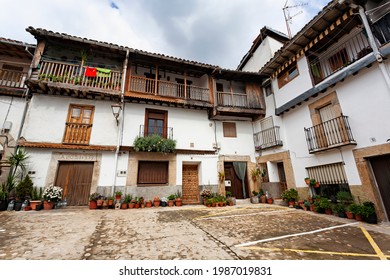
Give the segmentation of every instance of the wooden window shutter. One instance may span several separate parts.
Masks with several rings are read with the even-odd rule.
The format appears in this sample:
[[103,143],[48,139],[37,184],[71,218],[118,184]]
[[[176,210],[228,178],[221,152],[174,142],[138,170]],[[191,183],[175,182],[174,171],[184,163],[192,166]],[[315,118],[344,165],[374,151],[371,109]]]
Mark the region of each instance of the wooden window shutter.
[[168,184],[168,167],[169,163],[166,161],[139,161],[138,166],[138,178],[137,183],[140,184]]
[[223,122],[223,131],[224,137],[237,137],[236,128],[236,123],[232,122]]

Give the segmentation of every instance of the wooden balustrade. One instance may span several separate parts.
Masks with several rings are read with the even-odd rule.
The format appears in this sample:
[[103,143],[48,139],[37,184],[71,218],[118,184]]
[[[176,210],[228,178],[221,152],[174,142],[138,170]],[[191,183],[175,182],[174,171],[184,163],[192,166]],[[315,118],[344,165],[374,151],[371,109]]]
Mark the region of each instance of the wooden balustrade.
[[66,125],[64,137],[63,142],[65,144],[72,144],[87,145],[89,144],[90,136],[92,128],[92,124],[74,123],[67,122]]
[[153,79],[137,76],[132,76],[130,81],[128,90],[134,92],[144,93],[148,94],[152,94],[162,96],[177,98],[192,100],[204,101],[209,102],[210,100],[210,92],[208,88],[206,88],[190,85],[185,86],[184,84],[175,83],[166,81],[157,81]]
[[110,73],[100,73],[99,71],[96,77],[86,77],[85,74],[86,66],[81,66],[81,64],[76,64],[68,63],[64,62],[42,61],[40,70],[38,75],[38,79],[42,81],[63,83],[82,86],[95,88],[99,89],[120,91],[121,87],[122,73],[116,70],[110,70]]
[[0,69],[0,86],[16,88],[24,88],[26,87],[24,83],[27,77],[27,73],[19,71],[15,71],[3,69]]

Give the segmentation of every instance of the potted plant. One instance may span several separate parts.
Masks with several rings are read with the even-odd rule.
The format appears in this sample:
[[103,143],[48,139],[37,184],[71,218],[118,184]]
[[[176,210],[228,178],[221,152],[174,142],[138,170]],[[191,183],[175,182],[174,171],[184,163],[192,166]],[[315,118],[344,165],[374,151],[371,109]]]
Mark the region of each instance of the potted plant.
[[348,219],[354,219],[354,213],[357,212],[357,209],[356,209],[358,205],[354,203],[350,203],[346,208],[346,211],[345,212]]
[[178,190],[175,194],[175,205],[178,206],[182,206],[182,193]]
[[205,204],[207,199],[207,198],[211,198],[212,196],[212,192],[210,188],[205,188],[200,192],[200,196],[202,197],[203,204]]
[[310,211],[311,203],[307,200],[305,200],[303,204],[305,212],[306,211]]
[[252,191],[252,195],[250,199],[251,203],[255,204],[259,203],[259,196],[258,198],[259,193],[256,191]]
[[145,207],[149,208],[152,207],[152,203],[153,205],[152,200],[145,200]]
[[154,207],[159,207],[160,203],[160,199],[159,196],[155,196],[153,200]]
[[364,221],[371,224],[377,224],[377,216],[374,203],[370,201],[366,201],[362,203],[361,214]]
[[132,198],[132,197],[129,193],[127,196],[126,194],[121,205],[121,209],[126,209],[128,208],[128,204],[131,202]]
[[295,202],[298,198],[298,193],[296,189],[291,188],[284,191],[281,196],[282,199],[288,202],[289,207],[293,207],[295,206]]
[[113,208],[114,204],[114,202],[115,198],[112,196],[108,196],[110,197],[107,197],[108,206],[109,208]]
[[54,205],[54,203],[60,201],[62,198],[62,191],[63,191],[61,187],[57,186],[50,185],[49,187],[45,188],[43,192],[44,204],[44,209],[47,210],[53,209]]
[[323,196],[320,200],[318,205],[319,209],[318,213],[332,214],[332,207],[331,203],[328,198],[324,197]]
[[258,168],[253,168],[253,170],[252,168],[250,172],[251,174],[252,179],[255,183],[259,177],[260,177],[261,173],[260,169]]
[[172,194],[167,197],[168,201],[168,206],[172,207],[173,205],[174,207],[175,198],[175,194]]
[[345,205],[340,203],[336,203],[338,204],[334,204],[332,208],[332,211],[340,217],[343,218],[347,217],[346,216],[345,212],[346,210]]
[[116,200],[120,200],[122,195],[122,192],[121,191],[117,191],[116,190],[115,195]]
[[97,201],[100,196],[100,194],[96,192],[93,192],[95,193],[90,194],[89,199],[89,209],[93,210],[96,209],[97,209]]
[[8,204],[8,192],[5,191],[4,185],[0,185],[0,211],[4,211],[7,210]]
[[36,210],[37,206],[42,204],[42,191],[43,189],[39,187],[33,187],[32,196],[30,201],[30,205],[32,209],[32,210]]
[[160,201],[160,206],[162,207],[166,207],[167,205],[168,199],[166,197],[162,197]]
[[205,200],[205,204],[207,207],[211,207],[213,202],[213,198],[210,197]]
[[308,185],[310,184],[310,178],[308,177],[307,176],[304,180],[307,186]]

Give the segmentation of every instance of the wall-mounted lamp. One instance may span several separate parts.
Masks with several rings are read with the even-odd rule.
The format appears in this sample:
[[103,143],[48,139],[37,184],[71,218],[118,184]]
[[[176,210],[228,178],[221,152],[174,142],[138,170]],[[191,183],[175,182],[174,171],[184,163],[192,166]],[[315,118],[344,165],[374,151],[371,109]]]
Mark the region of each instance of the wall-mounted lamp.
[[120,104],[113,104],[112,106],[111,104],[112,112],[116,120],[117,124],[118,125],[119,125],[119,121],[118,119],[121,112],[122,108]]

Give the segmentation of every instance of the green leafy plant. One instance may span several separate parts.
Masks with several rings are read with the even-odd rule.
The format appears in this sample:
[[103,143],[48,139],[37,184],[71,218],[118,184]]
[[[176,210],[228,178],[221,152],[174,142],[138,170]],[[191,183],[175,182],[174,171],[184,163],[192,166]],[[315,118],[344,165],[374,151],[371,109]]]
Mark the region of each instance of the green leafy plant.
[[175,152],[176,145],[176,141],[175,140],[163,138],[159,135],[154,135],[150,136],[142,137],[137,137],[134,141],[134,143],[133,143],[135,151],[148,152],[152,152],[171,153]]
[[350,192],[346,191],[340,191],[336,194],[337,200],[338,200],[342,203],[344,204],[351,203],[353,200],[353,198]]
[[339,213],[344,213],[346,209],[345,205],[344,205],[340,203],[336,203],[338,204],[334,204],[332,208],[332,210],[333,212],[338,214]]
[[291,188],[286,190],[282,193],[281,197],[283,200],[290,201],[296,201],[298,198],[298,193],[296,189]]
[[33,190],[33,183],[31,179],[27,174],[24,179],[21,181],[20,181],[16,187],[16,193],[17,197],[23,200],[27,197],[31,198]]
[[175,194],[172,194],[168,196],[167,199],[170,200],[175,200]]
[[89,200],[92,201],[97,201],[101,196],[99,193],[95,192],[91,194],[90,193]]

